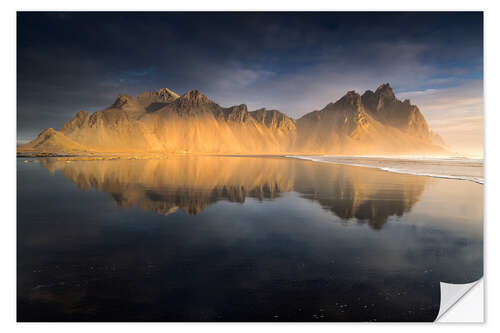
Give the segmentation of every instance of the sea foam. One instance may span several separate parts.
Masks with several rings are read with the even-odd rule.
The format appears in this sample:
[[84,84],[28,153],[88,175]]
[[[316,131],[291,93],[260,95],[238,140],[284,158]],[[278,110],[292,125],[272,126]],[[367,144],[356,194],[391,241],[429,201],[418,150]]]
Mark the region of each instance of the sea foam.
[[462,157],[458,156],[454,157],[441,157],[407,156],[389,157],[379,156],[341,156],[319,155],[310,156],[300,155],[289,155],[285,157],[314,161],[319,162],[348,165],[353,166],[374,168],[389,172],[441,178],[464,180],[475,182],[484,185],[483,166],[483,160],[481,159]]

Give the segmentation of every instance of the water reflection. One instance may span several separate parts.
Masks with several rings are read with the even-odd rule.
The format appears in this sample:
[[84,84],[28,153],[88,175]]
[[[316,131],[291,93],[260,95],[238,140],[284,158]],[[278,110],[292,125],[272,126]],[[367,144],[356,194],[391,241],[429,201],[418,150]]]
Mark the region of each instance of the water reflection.
[[482,186],[476,183],[388,173],[376,170],[279,158],[233,157],[178,157],[165,160],[59,161],[53,159],[39,160],[40,164],[18,162],[17,203],[17,314],[20,321],[378,321],[433,321],[439,310],[439,282],[468,283],[482,277]]
[[82,190],[96,189],[100,191],[110,193],[119,206],[126,207],[137,206],[144,210],[149,210],[164,215],[168,215],[180,209],[187,214],[198,214],[211,205],[221,200],[244,203],[246,198],[254,198],[259,200],[274,199],[286,192],[296,191],[304,197],[318,203],[325,209],[347,222],[354,218],[361,223],[367,223],[374,229],[382,228],[390,216],[400,216],[409,211],[418,200],[429,178],[416,176],[384,173],[376,170],[346,166],[334,166],[280,158],[222,157],[175,157],[159,160],[145,160],[83,161],[69,162],[52,159],[41,160],[42,165],[51,172],[60,171]]

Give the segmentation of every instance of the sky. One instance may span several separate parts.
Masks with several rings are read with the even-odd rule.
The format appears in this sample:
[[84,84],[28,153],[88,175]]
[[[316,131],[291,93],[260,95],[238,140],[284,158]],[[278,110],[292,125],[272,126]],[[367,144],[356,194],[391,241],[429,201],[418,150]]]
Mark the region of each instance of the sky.
[[362,93],[368,89],[374,90],[382,83],[390,83],[399,99],[408,98],[419,107],[432,129],[440,134],[452,150],[462,153],[482,155],[483,135],[483,13],[465,12],[360,12],[216,13],[179,13],[173,12],[137,13],[47,12],[39,13],[17,12],[17,135],[18,143],[34,139],[46,127],[58,128],[80,110],[97,111],[109,106],[119,94],[139,95],[142,91],[152,91],[166,87],[181,95],[192,89],[197,89],[222,106],[246,104],[250,110],[261,108],[277,109],[294,118],[322,108],[352,90]]

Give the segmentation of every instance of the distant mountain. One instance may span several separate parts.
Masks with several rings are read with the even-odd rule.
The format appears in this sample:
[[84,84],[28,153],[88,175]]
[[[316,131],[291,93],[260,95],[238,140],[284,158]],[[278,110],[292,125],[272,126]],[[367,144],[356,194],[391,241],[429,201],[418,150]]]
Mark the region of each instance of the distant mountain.
[[331,103],[321,110],[309,113],[297,120],[297,143],[295,147],[297,151],[335,153],[339,154],[394,153],[434,152],[444,151],[444,144],[439,135],[431,132],[425,119],[417,106],[411,104],[409,100],[401,101],[396,98],[392,89],[389,84],[383,84],[374,92],[368,90],[361,96],[354,91],[350,91],[335,103]]
[[[442,139],[430,130],[424,117],[416,106],[411,104],[409,100],[401,101],[396,98],[390,84],[382,84],[375,92],[367,91],[361,96],[352,90],[334,103],[330,103],[321,110],[308,113],[296,121],[277,110],[261,109],[249,112],[245,104],[226,108],[222,107],[195,89],[181,96],[166,88],[151,92],[144,92],[136,98],[122,94],[106,109],[90,114],[86,111],[80,111],[58,131],[51,129],[43,131],[38,138],[18,148],[18,153],[80,154],[84,152],[117,153],[137,152],[148,153],[173,153],[184,152],[195,153],[276,154],[289,153],[368,154],[435,153],[444,152]],[[51,138],[46,139],[48,130]]]
[[38,137],[34,140],[20,147],[18,147],[18,151],[52,152],[63,153],[67,152],[78,153],[85,153],[88,149],[88,148],[72,140],[59,131],[57,131],[52,128],[48,128],[40,133]]

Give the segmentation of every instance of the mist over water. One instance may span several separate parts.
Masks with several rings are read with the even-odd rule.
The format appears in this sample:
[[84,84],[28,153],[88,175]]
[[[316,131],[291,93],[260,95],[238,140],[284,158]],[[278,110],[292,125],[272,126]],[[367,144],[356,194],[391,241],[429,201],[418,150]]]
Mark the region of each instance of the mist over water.
[[27,164],[18,159],[18,320],[27,321],[433,321],[439,310],[439,282],[464,283],[475,281],[483,275],[483,186],[474,182],[390,173],[374,169],[273,157],[200,157],[173,157],[161,160],[67,161],[50,158]]

